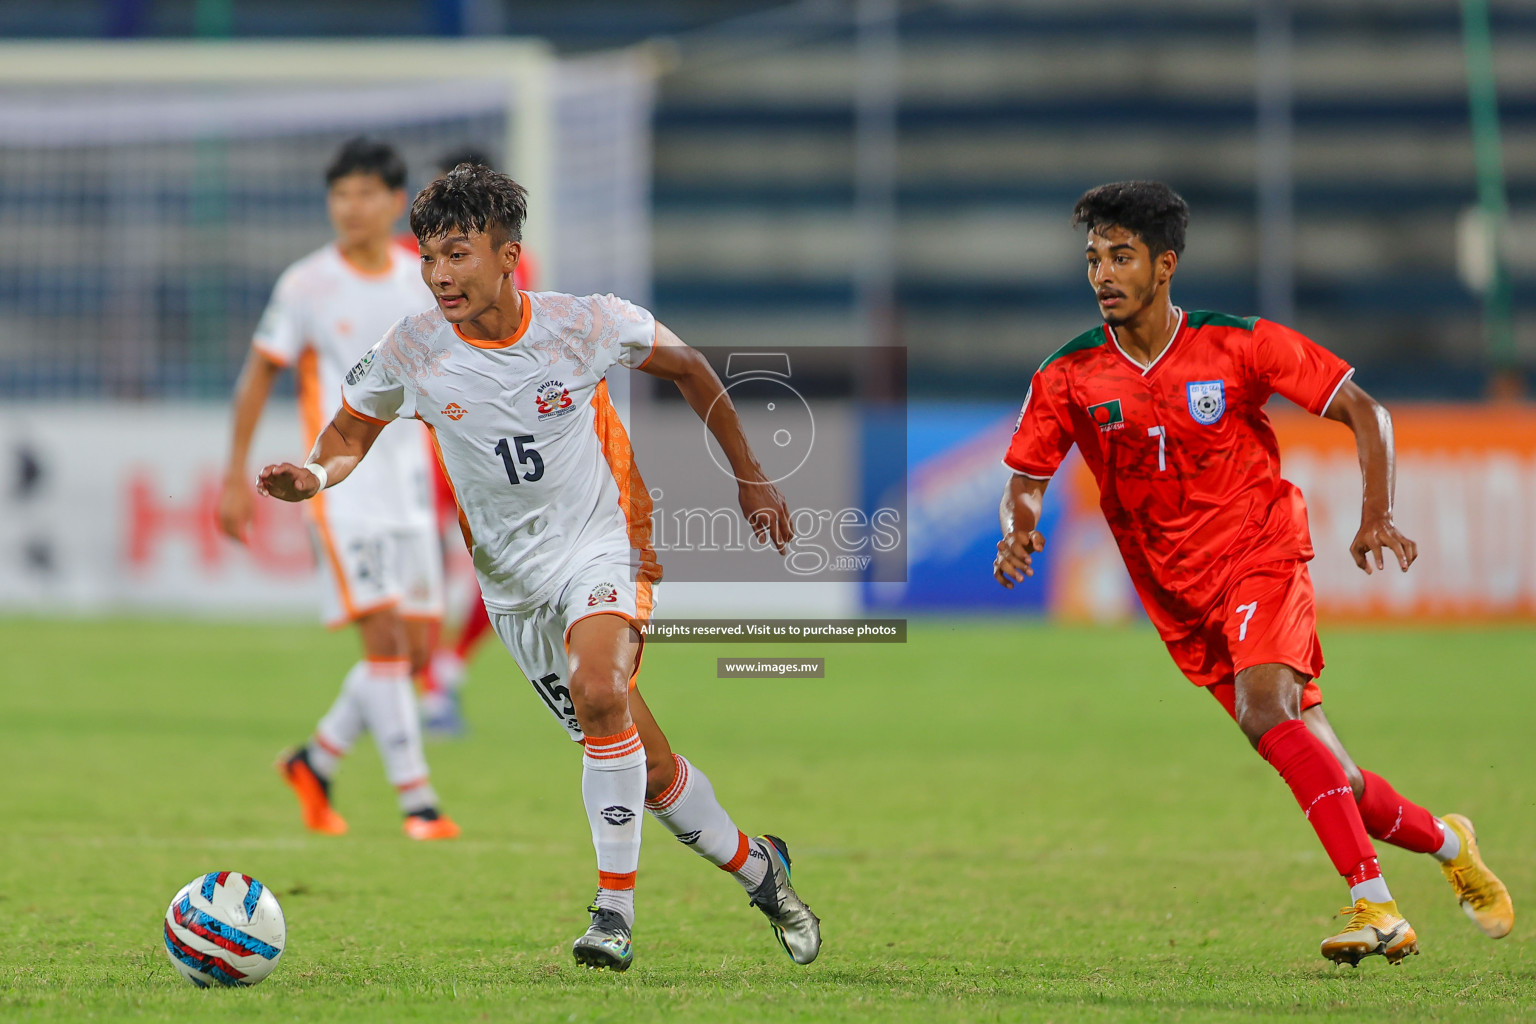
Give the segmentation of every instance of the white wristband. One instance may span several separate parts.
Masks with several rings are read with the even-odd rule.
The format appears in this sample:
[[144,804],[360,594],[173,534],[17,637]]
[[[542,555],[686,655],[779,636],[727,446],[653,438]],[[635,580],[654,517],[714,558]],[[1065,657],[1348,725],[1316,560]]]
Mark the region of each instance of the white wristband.
[[303,468],[307,469],[317,477],[320,485],[318,489],[322,491],[328,486],[328,474],[325,468],[320,464],[316,462],[308,462]]

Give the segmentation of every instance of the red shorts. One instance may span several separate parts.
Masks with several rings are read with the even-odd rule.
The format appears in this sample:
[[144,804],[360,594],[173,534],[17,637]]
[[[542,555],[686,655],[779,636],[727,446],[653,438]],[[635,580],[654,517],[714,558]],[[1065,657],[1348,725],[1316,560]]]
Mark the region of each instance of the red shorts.
[[1301,710],[1320,704],[1323,698],[1315,680],[1325,666],[1315,627],[1315,597],[1305,562],[1279,562],[1263,565],[1234,581],[1204,621],[1186,636],[1166,644],[1179,669],[1196,685],[1206,688],[1234,718],[1235,674],[1250,666],[1275,663],[1286,665],[1309,678],[1302,696]]

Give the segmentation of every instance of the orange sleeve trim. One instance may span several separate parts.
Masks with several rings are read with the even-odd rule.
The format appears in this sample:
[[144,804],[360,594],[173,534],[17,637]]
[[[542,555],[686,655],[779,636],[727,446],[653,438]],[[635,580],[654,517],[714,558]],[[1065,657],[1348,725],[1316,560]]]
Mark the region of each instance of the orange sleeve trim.
[[599,877],[600,887],[605,889],[623,891],[635,889],[637,871],[623,873],[609,872],[599,870]]
[[391,421],[375,417],[359,412],[348,403],[343,392],[341,399],[342,408],[356,418],[368,422],[381,426],[387,426]]
[[720,865],[721,870],[732,873],[737,871],[744,865],[750,854],[750,844],[746,834],[738,830],[738,847],[734,856],[724,864]]
[[653,336],[650,350],[645,359],[634,368],[637,370],[643,370],[645,366],[649,363],[656,353],[658,347],[659,337],[659,321],[655,321],[653,317]]
[[284,356],[258,343],[253,341],[251,346],[254,352],[263,358],[281,368],[289,368],[295,360]]

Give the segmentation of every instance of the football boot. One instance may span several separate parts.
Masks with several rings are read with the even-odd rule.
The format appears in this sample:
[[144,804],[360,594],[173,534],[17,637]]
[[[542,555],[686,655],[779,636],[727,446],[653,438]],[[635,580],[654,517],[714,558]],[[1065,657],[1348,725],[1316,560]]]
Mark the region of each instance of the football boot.
[[1502,938],[1511,932],[1515,917],[1511,899],[1505,885],[1487,867],[1481,858],[1473,825],[1469,819],[1459,814],[1449,814],[1440,820],[1460,838],[1461,848],[1457,856],[1441,865],[1443,873],[1452,886],[1462,909],[1490,938]]
[[786,843],[776,836],[764,835],[757,839],[767,857],[767,868],[763,879],[751,893],[749,902],[766,916],[779,943],[796,963],[804,965],[815,961],[821,947],[820,921],[791,887],[791,861]]
[[305,826],[313,832],[330,835],[344,835],[348,829],[347,823],[330,805],[328,781],[315,772],[309,761],[306,747],[302,746],[281,756],[275,766],[294,793],[299,802]]
[[1360,897],[1351,907],[1342,908],[1339,913],[1351,916],[1344,930],[1321,941],[1321,954],[1335,963],[1347,963],[1355,967],[1364,956],[1383,955],[1391,965],[1397,965],[1406,955],[1418,953],[1416,935],[1411,925],[1400,915],[1395,900],[1377,904]]
[[404,816],[403,831],[410,839],[426,841],[458,838],[460,834],[460,827],[433,807]]
[[594,903],[586,909],[593,916],[588,930],[573,942],[572,953],[577,963],[593,970],[609,970],[620,972],[627,970],[633,961],[631,928],[617,911],[600,907]]

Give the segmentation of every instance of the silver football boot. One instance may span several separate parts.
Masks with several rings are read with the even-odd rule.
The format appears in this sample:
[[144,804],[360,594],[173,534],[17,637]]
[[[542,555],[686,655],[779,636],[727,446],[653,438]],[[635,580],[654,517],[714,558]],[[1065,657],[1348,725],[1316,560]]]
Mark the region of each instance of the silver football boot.
[[598,907],[595,903],[587,908],[593,919],[588,931],[574,941],[572,949],[573,956],[577,963],[591,969],[621,972],[626,971],[633,961],[631,930],[619,913],[610,909]]
[[759,837],[767,855],[768,864],[763,880],[750,894],[750,903],[766,916],[780,944],[796,963],[804,965],[815,961],[821,947],[820,921],[790,885],[791,861],[786,843],[778,837],[766,834]]

